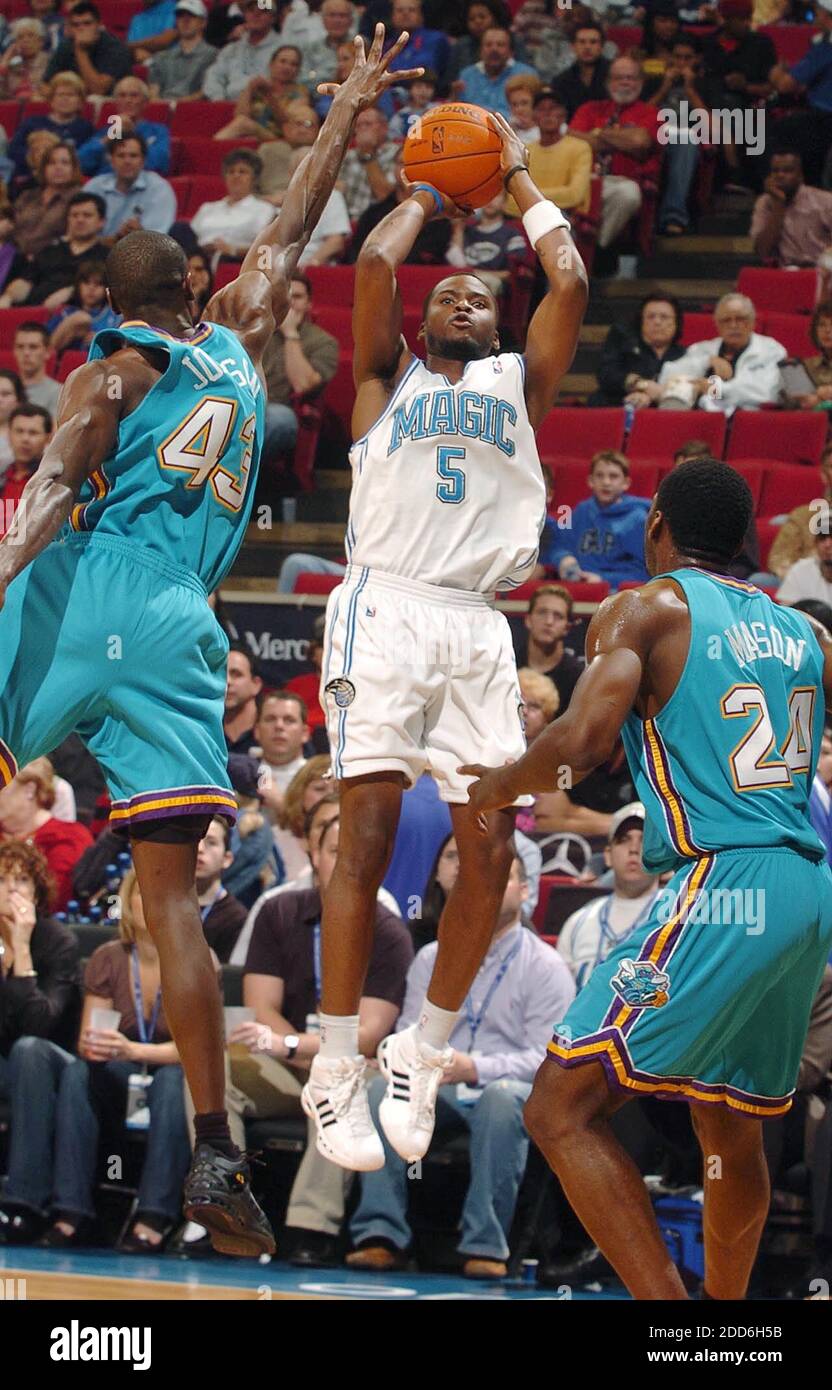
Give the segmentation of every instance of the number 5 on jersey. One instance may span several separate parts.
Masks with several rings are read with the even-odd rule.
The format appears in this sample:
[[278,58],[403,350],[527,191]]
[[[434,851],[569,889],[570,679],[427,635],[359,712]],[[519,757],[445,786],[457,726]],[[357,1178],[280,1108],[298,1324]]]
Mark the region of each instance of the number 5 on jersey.
[[436,486],[436,495],[441,502],[456,504],[461,502],[465,499],[466,479],[464,470],[452,466],[452,460],[464,460],[466,456],[466,449],[444,446],[437,448],[437,471],[441,480]]
[[209,397],[201,400],[157,450],[160,467],[191,474],[185,486],[191,491],[209,483],[217,501],[231,511],[239,511],[243,504],[249,473],[254,440],[256,418],[253,414],[247,417],[238,433],[233,432],[239,403],[229,398]]

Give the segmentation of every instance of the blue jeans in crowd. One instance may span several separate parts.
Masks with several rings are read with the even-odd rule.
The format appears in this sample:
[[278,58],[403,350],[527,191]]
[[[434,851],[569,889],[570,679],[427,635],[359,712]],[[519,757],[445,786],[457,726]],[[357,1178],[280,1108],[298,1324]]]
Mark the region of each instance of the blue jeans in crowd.
[[293,593],[298,574],[309,573],[343,576],[346,568],[344,564],[328,560],[315,555],[294,552],[283,561],[277,583],[277,593]]
[[53,1187],[53,1161],[57,1097],[63,1073],[77,1061],[72,1055],[47,1039],[25,1035],[14,1044],[7,1059],[0,1059],[0,1094],[8,1097],[11,1107],[10,1139],[7,1176],[3,1194],[4,1205],[29,1209],[45,1215],[50,1203]]
[[[509,1255],[508,1237],[528,1152],[528,1137],[521,1114],[532,1085],[504,1079],[487,1085],[475,1105],[459,1103],[455,1084],[440,1088],[436,1108],[436,1137],[450,1129],[469,1128],[471,1178],[462,1213],[459,1252],[503,1262]],[[382,1238],[402,1250],[408,1247],[412,1235],[407,1220],[407,1164],[391,1149],[379,1125],[379,1108],[387,1087],[382,1077],[375,1078],[369,1085],[370,1107],[384,1145],[386,1162],[383,1169],[361,1175],[361,1197],[349,1227],[355,1245]]]
[[[90,1064],[78,1058],[62,1075],[57,1102],[53,1209],[70,1218],[95,1215],[93,1196],[101,1118],[121,1137],[125,1133],[120,1119],[125,1114],[128,1077],[140,1069],[134,1062],[117,1060]],[[151,1118],[136,1208],[141,1214],[154,1214],[174,1223],[180,1216],[182,1186],[191,1158],[183,1091],[183,1071],[177,1063],[159,1066],[146,1093]]]
[[267,403],[265,409],[265,429],[262,456],[264,460],[270,460],[279,454],[292,452],[295,446],[298,430],[298,421],[294,411],[289,406],[279,403]]
[[670,223],[675,223],[685,228],[689,225],[688,199],[700,158],[700,146],[696,144],[681,143],[665,145],[665,186],[660,205],[658,219],[660,232]]

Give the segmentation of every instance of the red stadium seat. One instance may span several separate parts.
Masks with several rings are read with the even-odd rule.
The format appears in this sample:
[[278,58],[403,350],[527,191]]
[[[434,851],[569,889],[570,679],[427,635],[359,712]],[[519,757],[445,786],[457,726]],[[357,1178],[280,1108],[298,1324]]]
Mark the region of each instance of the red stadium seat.
[[671,461],[674,453],[691,440],[700,439],[709,444],[714,458],[721,459],[725,441],[725,417],[721,414],[702,411],[661,411],[654,409],[637,410],[627,446],[627,452],[631,459]]
[[73,370],[85,363],[87,359],[87,351],[76,351],[68,350],[61,355],[57,378],[60,382],[64,382]]
[[349,438],[351,431],[351,416],[355,398],[351,351],[342,350],[335,375],[326,386],[323,399],[325,406],[337,417]]
[[98,7],[100,12],[102,24],[109,33],[121,39],[125,39],[131,19],[143,9],[141,0],[99,0]]
[[659,476],[657,463],[647,461],[630,461],[630,486],[629,491],[632,496],[652,498],[656,490]]
[[622,449],[624,435],[624,408],[602,408],[596,409],[561,407],[551,410],[543,421],[537,433],[538,450],[543,461],[556,463],[561,456],[588,460],[601,449]]
[[607,39],[618,47],[619,53],[624,54],[633,48],[643,49],[643,32],[640,26],[611,26],[607,31]]
[[313,289],[313,299],[317,306],[323,304],[340,307],[351,307],[353,302],[354,280],[354,266],[309,266],[306,272]]
[[189,216],[192,177],[187,175],[172,176],[168,181],[176,194],[177,204],[177,219],[186,220]]
[[[170,121],[171,115],[171,107],[167,101],[150,101],[145,110],[142,119],[149,121],[167,125]],[[103,102],[98,113],[95,123],[98,128],[106,125],[109,118],[117,114],[118,108],[116,100],[108,100]]]
[[774,459],[789,463],[818,464],[826,437],[827,421],[825,412],[769,411],[740,410],[734,413],[726,457],[727,461],[746,459]]
[[756,527],[759,545],[760,563],[761,570],[765,571],[768,567],[768,557],[774,541],[780,529],[780,525],[775,523],[774,519],[770,517],[756,519]]
[[538,900],[532,920],[537,931],[541,932],[545,923],[549,895],[561,880],[557,876],[541,874],[539,879]]
[[170,121],[172,134],[186,138],[203,138],[212,136],[232,119],[235,111],[235,102],[199,100],[201,101],[179,103],[174,110]]
[[[0,369],[17,371],[17,366],[15,357],[13,351],[9,350],[0,350]],[[47,375],[54,377],[55,375],[57,361],[54,353],[50,355],[46,363],[46,369]]]
[[758,32],[767,36],[772,40],[777,54],[778,61],[790,66],[797,63],[807,54],[813,35],[812,28],[807,24],[791,24],[783,25],[772,24],[761,26]]
[[5,131],[6,135],[10,139],[16,130],[22,110],[22,103],[18,100],[2,100],[0,104],[0,125]]
[[0,349],[11,349],[13,345],[14,334],[21,323],[34,321],[45,324],[53,315],[53,311],[40,306],[17,307],[0,310]]
[[772,337],[782,345],[790,356],[801,357],[813,356],[818,352],[809,335],[809,318],[804,314],[765,311],[760,317],[757,325],[758,331]]
[[173,144],[176,150],[176,158],[171,161],[172,172],[179,174],[221,174],[222,159],[230,152],[236,149],[247,148],[256,151],[258,142],[252,139],[242,139],[234,141],[216,141],[210,138],[189,137],[185,139],[177,137]]
[[762,495],[763,484],[769,468],[767,461],[763,459],[744,459],[731,462],[731,466],[746,479],[752,494],[754,514],[758,512]]
[[435,285],[452,273],[452,269],[447,266],[405,265],[401,265],[396,276],[404,308],[421,310],[425,298]]
[[558,458],[548,465],[552,474],[554,487],[554,507],[568,506],[574,507],[589,496],[588,479],[588,461],[579,459],[568,459]]
[[807,504],[816,498],[822,497],[824,491],[822,478],[817,468],[782,463],[768,469],[765,476],[759,510],[761,515],[768,517],[789,513],[795,507]]
[[819,286],[819,275],[814,269],[788,270],[745,267],[740,272],[737,283],[737,291],[750,297],[759,313],[771,310],[789,313],[811,313],[818,298]]
[[214,278],[214,291],[224,288],[228,284],[235,280],[239,274],[242,262],[233,261],[222,261],[217,267]]
[[[21,123],[32,116],[48,114],[49,102],[41,100],[26,101],[20,119]],[[93,124],[95,118],[95,107],[87,101],[80,111],[79,115]]]
[[226,186],[221,174],[195,174],[189,176],[190,188],[187,216],[191,219],[203,203],[223,200],[226,195]]
[[718,336],[712,312],[707,313],[701,312],[694,313],[684,312],[680,342],[686,348],[693,343],[714,338]]
[[[569,592],[575,602],[588,603],[599,603],[610,593],[610,586],[606,581],[590,582],[577,582],[558,580]],[[515,589],[503,592],[500,596],[506,599],[528,601],[533,595],[542,583],[551,582],[547,580],[529,580]]]
[[328,575],[309,572],[302,572],[297,575],[292,592],[302,594],[329,594],[341,581],[341,577],[337,575]]

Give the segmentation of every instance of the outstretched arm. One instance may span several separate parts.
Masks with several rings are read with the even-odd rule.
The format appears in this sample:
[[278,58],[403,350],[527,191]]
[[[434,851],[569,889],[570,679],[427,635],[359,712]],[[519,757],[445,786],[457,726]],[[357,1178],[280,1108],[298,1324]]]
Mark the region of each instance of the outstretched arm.
[[58,406],[56,429],[37,469],[27,484],[11,525],[0,543],[0,608],[3,603],[7,586],[53,539],[69,517],[84,481],[112,453],[125,400],[111,400],[107,389],[113,371],[105,360],[80,366],[68,379],[63,388]]
[[[560,382],[572,363],[588,297],[587,275],[581,258],[567,228],[558,228],[544,234],[537,240],[535,248],[548,280],[549,290],[535,312],[528,329],[525,354],[526,368],[525,394],[532,428],[537,429],[554,403]],[[504,176],[515,170],[508,182],[510,191],[521,213],[525,214],[536,204],[546,201],[529,174],[527,167],[527,149],[502,116],[495,114],[493,118],[503,139],[502,166]]]
[[460,771],[481,778],[468,791],[474,811],[482,813],[514,804],[519,794],[552,791],[563,769],[569,769],[572,784],[576,784],[610,756],[622,727],[639,693],[649,642],[644,604],[635,590],[606,599],[594,616],[587,634],[587,666],[576,685],[567,710],[536,739],[523,757],[515,763],[492,770],[469,764]]
[[332,89],[329,84],[319,90],[334,90],[334,99],[314,146],[295,171],[277,217],[259,235],[246,256],[238,279],[212,297],[204,314],[207,319],[227,325],[237,331],[252,358],[258,362],[276,326],[284,319],[288,306],[288,284],[335,185],[358,112],[375,103],[390,85],[420,75],[423,68],[389,74],[388,67],[410,38],[405,31],[387,53],[383,53],[385,26],[378,24],[369,54],[365,58],[363,40],[355,38],[356,62],[346,82]]

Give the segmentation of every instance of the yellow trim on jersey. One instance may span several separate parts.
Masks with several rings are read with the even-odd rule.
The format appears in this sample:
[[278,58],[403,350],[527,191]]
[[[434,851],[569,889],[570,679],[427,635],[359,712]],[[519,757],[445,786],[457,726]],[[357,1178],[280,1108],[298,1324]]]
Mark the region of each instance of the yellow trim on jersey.
[[687,836],[681,805],[677,795],[668,782],[661,756],[656,727],[653,719],[648,718],[644,722],[644,732],[647,742],[647,750],[650,756],[656,781],[663,799],[671,815],[676,833],[678,848],[685,854],[691,857],[696,857],[697,851],[691,844]]

